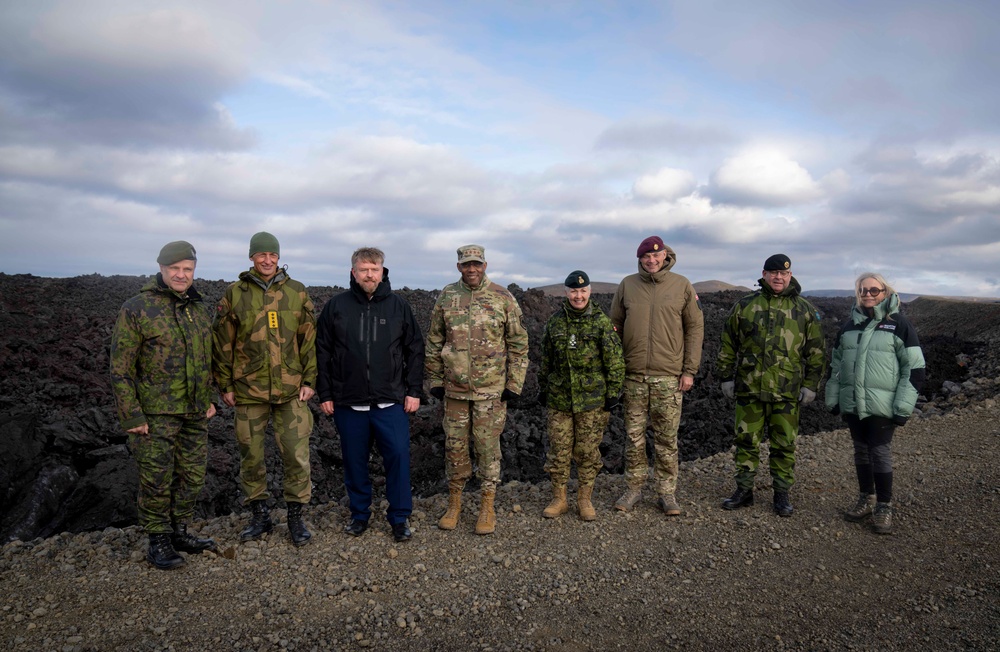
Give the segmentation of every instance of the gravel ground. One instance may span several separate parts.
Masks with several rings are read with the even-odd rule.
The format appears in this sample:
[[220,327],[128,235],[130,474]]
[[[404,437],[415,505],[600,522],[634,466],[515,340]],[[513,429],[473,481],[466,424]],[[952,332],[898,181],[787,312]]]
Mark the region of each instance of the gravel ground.
[[847,430],[800,438],[793,518],[781,519],[772,514],[766,476],[758,479],[757,505],[737,512],[724,512],[718,503],[732,491],[730,453],[682,464],[678,497],[685,514],[672,520],[660,514],[648,492],[633,514],[614,513],[610,506],[624,486],[622,476],[601,475],[595,493],[599,521],[583,524],[572,512],[551,522],[539,516],[548,499],[549,486],[508,483],[498,491],[498,533],[484,538],[473,534],[477,494],[467,495],[459,529],[446,533],[433,526],[445,505],[444,495],[416,501],[412,542],[396,544],[382,518],[359,540],[341,533],[347,509],[331,504],[309,509],[314,542],[301,549],[291,547],[283,524],[261,541],[240,545],[236,539],[245,517],[229,516],[196,525],[218,540],[220,553],[191,556],[182,570],[159,572],[144,562],[145,538],[135,527],[6,544],[0,551],[0,647],[4,650],[487,650],[725,649],[1000,650],[1000,556],[995,543],[1000,533],[1000,407],[994,398],[944,415],[912,420],[896,437],[896,531],[885,538],[843,520],[840,511],[857,498]]

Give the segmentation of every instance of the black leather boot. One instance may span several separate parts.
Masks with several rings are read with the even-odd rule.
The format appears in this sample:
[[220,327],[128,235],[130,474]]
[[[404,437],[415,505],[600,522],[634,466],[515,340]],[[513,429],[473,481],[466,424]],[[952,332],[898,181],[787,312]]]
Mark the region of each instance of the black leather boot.
[[727,510],[735,510],[745,506],[751,506],[754,504],[753,489],[744,489],[738,487],[732,496],[723,501],[722,507]]
[[170,570],[181,566],[185,564],[185,560],[175,550],[171,544],[171,535],[167,534],[150,534],[147,556],[147,561],[160,570]]
[[213,539],[209,538],[207,539],[199,538],[191,534],[187,530],[187,525],[183,523],[174,524],[174,532],[171,536],[171,541],[173,548],[177,551],[185,552],[193,554],[199,554],[205,550],[214,550],[216,545]]
[[793,508],[790,502],[788,492],[786,491],[776,491],[774,493],[774,511],[778,516],[785,517],[790,517],[793,512]]
[[287,526],[293,545],[299,547],[306,545],[311,539],[311,534],[304,522],[302,516],[302,503],[291,502],[287,504]]
[[269,509],[265,501],[264,500],[251,502],[251,519],[249,524],[240,534],[240,541],[247,541],[259,539],[262,535],[271,531],[274,525],[271,519]]

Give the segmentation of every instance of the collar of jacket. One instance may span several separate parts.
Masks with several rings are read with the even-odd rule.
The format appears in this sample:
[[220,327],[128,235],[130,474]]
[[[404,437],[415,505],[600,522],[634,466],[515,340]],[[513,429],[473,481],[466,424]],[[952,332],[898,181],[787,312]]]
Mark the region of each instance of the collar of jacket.
[[288,266],[283,266],[277,270],[274,276],[267,282],[252,268],[240,274],[239,279],[245,282],[252,282],[261,288],[266,291],[273,285],[282,283],[289,278],[286,271]]
[[760,288],[760,292],[770,297],[797,297],[801,292],[801,286],[793,275],[790,277],[788,285],[779,293],[775,293],[768,283],[762,277],[757,281]]
[[587,305],[582,310],[578,310],[572,307],[568,299],[564,299],[563,307],[567,316],[572,319],[578,319],[591,314],[593,303],[592,301],[588,301]]
[[172,295],[179,301],[184,302],[189,300],[196,302],[202,301],[202,296],[192,284],[184,295],[179,294],[167,285],[162,278],[162,274],[158,272],[154,277],[140,289],[144,292],[153,292]]
[[856,302],[852,311],[852,316],[855,323],[861,323],[871,318],[877,321],[881,321],[887,317],[898,313],[900,303],[898,294],[894,293],[888,296],[872,308],[874,314],[870,315],[862,308]]
[[637,263],[639,275],[643,281],[653,283],[661,283],[670,273],[670,271],[676,262],[676,258],[671,250],[667,249],[668,255],[662,268],[655,273],[651,274],[642,267],[641,261]]
[[370,299],[367,294],[354,278],[353,273],[350,273],[349,284],[349,289],[358,300],[364,303],[371,301],[378,301],[383,299],[391,293],[391,287],[389,279],[389,272],[388,268],[383,267],[383,279],[376,288],[374,293]]
[[481,282],[477,287],[471,287],[464,281],[464,277],[460,279],[460,285],[465,289],[471,292],[482,290],[490,285],[490,281],[487,275],[485,273]]

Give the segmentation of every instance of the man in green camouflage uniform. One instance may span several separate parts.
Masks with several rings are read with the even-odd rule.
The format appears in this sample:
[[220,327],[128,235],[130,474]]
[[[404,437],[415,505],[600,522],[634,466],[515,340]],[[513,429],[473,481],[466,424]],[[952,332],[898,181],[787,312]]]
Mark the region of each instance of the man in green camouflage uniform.
[[273,431],[283,463],[284,495],[289,533],[294,546],[306,545],[312,537],[302,518],[302,506],[311,500],[309,440],[313,427],[313,416],[306,402],[313,396],[317,373],[314,306],[303,284],[290,278],[285,267],[278,268],[280,253],[278,240],[270,233],[260,232],[251,237],[249,254],[254,266],[239,275],[239,281],[230,285],[218,306],[214,329],[214,374],[224,402],[235,409],[235,428],[241,456],[240,480],[253,517],[240,536],[243,541],[257,539],[273,528],[267,501],[268,495],[264,454],[264,437],[269,420],[273,419]]
[[476,528],[476,534],[492,534],[495,530],[494,500],[496,487],[500,480],[500,438],[506,419],[506,402],[521,394],[528,364],[528,335],[523,325],[521,309],[509,291],[489,280],[485,273],[487,265],[482,245],[466,245],[458,249],[458,268],[462,276],[461,280],[444,288],[434,306],[425,347],[425,378],[431,395],[444,402],[443,426],[446,438],[446,471],[449,483],[449,506],[438,523],[439,528],[448,530],[456,528],[461,508],[461,494],[472,472],[469,448],[471,438],[475,449],[482,489],[480,510]]
[[539,403],[548,407],[548,432],[550,445],[544,469],[550,473],[554,498],[542,513],[547,518],[555,518],[568,511],[567,494],[571,458],[576,461],[578,476],[578,512],[581,520],[592,521],[597,517],[591,500],[594,483],[602,465],[599,446],[608,423],[610,411],[618,402],[624,380],[625,368],[620,341],[609,318],[590,299],[591,290],[589,276],[579,269],[570,273],[565,281],[566,301],[548,320],[543,334],[541,362],[538,377],[540,390]]
[[653,433],[654,471],[658,507],[668,516],[679,516],[681,511],[675,497],[678,471],[678,454],[677,439],[684,393],[691,389],[700,365],[704,331],[704,320],[698,296],[688,279],[671,271],[676,262],[676,254],[657,236],[650,236],[642,241],[637,249],[638,272],[622,280],[612,301],[610,318],[622,339],[626,368],[624,392],[626,490],[614,505],[617,510],[628,511],[639,501],[648,473],[646,446],[646,430],[648,421]]
[[774,510],[779,516],[788,517],[793,512],[788,493],[794,482],[795,440],[797,435],[800,405],[806,405],[815,399],[825,366],[824,344],[818,311],[800,295],[800,285],[792,275],[790,259],[783,254],[775,254],[765,261],[759,290],[741,299],[733,306],[724,328],[716,368],[725,395],[736,400],[735,425],[736,492],[722,503],[725,509],[732,510],[753,504],[754,479],[759,462],[759,446],[765,437],[769,438],[769,463],[774,493]]
[[193,517],[195,502],[203,486],[207,462],[207,422],[215,413],[211,374],[211,317],[193,283],[196,260],[195,248],[184,240],[165,244],[157,259],[161,271],[135,296],[123,304],[114,327],[111,344],[110,373],[121,427],[130,434],[130,446],[139,466],[138,521],[149,536],[148,562],[165,571],[186,563],[177,551],[197,554],[216,545],[211,539],[200,539],[187,532],[187,522]]

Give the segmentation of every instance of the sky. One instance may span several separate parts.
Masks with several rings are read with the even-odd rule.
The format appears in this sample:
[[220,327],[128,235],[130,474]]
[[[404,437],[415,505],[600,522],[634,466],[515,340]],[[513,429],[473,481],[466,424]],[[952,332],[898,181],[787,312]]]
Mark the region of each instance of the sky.
[[636,270],[635,248],[647,235],[659,235],[678,255],[673,271],[696,281],[718,280],[752,288],[768,255],[785,252],[803,289],[849,289],[859,272],[878,271],[900,292],[1000,298],[1000,2],[841,2],[499,1],[141,0],[34,0],[0,3],[0,273],[58,277],[155,273],[159,247],[172,240],[189,240],[198,251],[197,277],[233,280],[248,264],[248,239],[261,229],[277,236],[289,275],[308,285],[347,285],[352,251],[364,245],[382,248],[393,287],[433,289],[457,280],[456,248],[469,242],[484,245],[491,280],[526,288],[561,282],[571,270],[584,269],[593,280],[616,282]]

